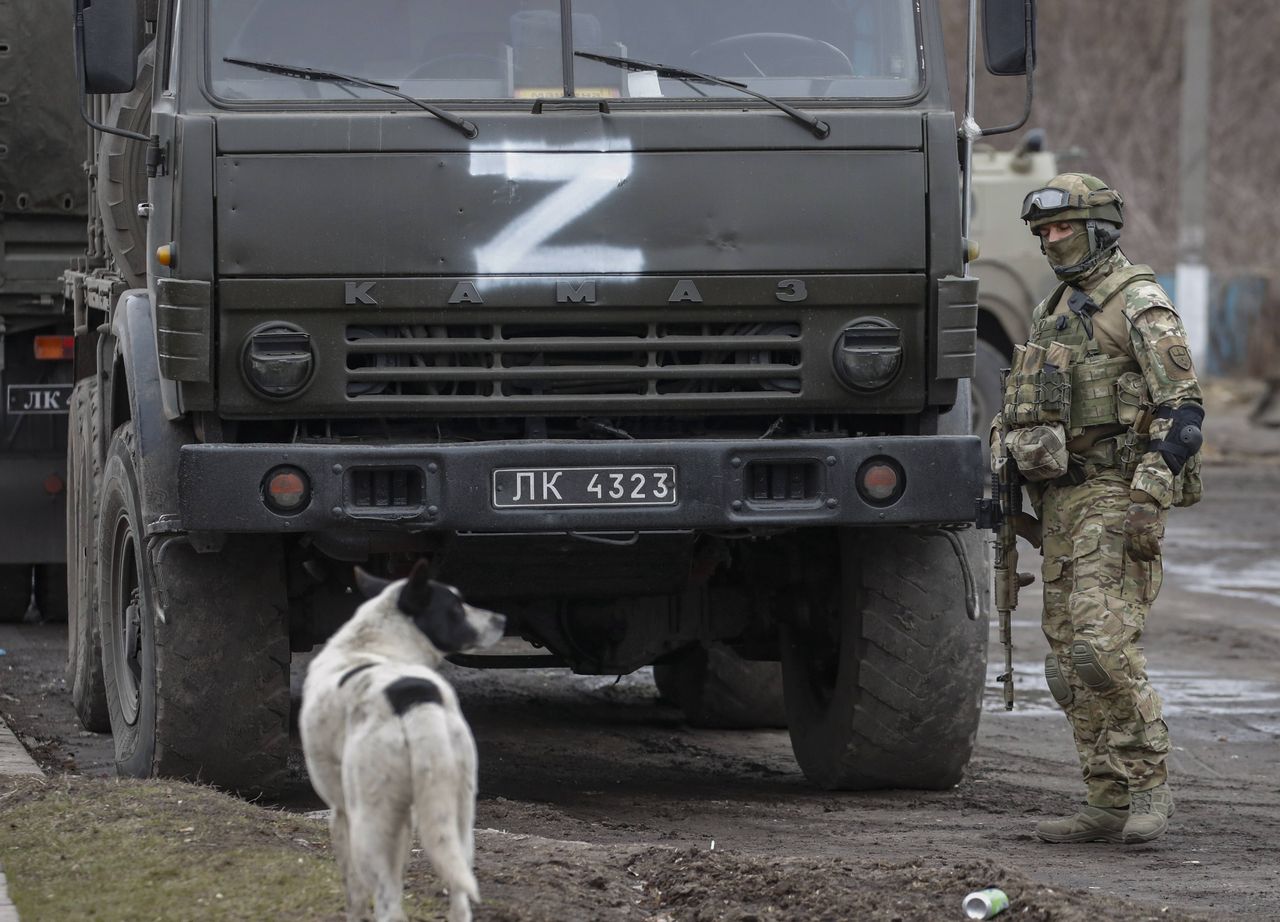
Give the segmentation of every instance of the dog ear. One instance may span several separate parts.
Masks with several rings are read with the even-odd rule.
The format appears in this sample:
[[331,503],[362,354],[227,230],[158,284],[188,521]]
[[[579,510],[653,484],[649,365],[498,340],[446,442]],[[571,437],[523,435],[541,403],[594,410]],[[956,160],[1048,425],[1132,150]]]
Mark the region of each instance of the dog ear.
[[374,576],[357,565],[354,569],[356,586],[365,599],[371,599],[378,595],[390,585],[391,581]]
[[397,606],[403,613],[412,617],[424,614],[431,606],[435,585],[429,576],[429,566],[425,560],[417,560],[397,599]]

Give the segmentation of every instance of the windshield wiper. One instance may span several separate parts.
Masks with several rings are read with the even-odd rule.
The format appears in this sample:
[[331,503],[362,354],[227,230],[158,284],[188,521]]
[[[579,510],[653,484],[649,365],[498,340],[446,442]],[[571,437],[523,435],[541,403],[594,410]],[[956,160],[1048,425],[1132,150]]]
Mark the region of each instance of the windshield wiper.
[[306,80],[361,86],[377,90],[401,99],[431,114],[455,128],[470,139],[477,137],[478,130],[475,124],[452,113],[401,92],[397,85],[330,71],[295,65],[283,65],[270,62],[224,57],[224,62]]
[[574,51],[574,55],[630,71],[645,72],[655,72],[657,76],[682,81],[698,82],[728,87],[752,96],[777,108],[808,129],[819,139],[828,138],[831,129],[827,122],[772,97],[756,92],[743,83],[675,66],[651,63],[636,59],[578,51]]

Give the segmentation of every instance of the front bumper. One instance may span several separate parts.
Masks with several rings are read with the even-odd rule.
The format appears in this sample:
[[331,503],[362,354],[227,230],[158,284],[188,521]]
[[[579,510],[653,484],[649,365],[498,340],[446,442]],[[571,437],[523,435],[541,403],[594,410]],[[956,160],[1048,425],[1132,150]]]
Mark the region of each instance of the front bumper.
[[[973,522],[984,476],[981,442],[977,437],[903,436],[816,440],[738,441],[734,440],[590,442],[503,442],[439,445],[187,445],[180,450],[179,489],[181,528],[191,531],[272,533],[326,531],[335,529],[476,532],[592,532],[765,527],[937,524]],[[544,508],[496,508],[491,498],[492,471],[501,468],[539,469],[586,466],[675,466],[680,501],[664,507]],[[807,464],[813,479],[804,499],[754,500],[747,474],[756,464]],[[289,515],[273,512],[263,500],[263,483],[268,470],[286,464],[304,471],[313,492],[305,509]],[[906,486],[896,502],[883,507],[864,500],[855,486],[855,474],[866,460],[885,457],[898,463]],[[381,470],[407,472],[420,484],[398,505],[371,505],[356,480]]]

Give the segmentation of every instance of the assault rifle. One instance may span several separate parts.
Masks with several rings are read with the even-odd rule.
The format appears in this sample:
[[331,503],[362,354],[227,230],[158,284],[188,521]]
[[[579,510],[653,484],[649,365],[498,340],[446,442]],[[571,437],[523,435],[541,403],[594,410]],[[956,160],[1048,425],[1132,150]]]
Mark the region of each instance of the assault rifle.
[[1022,501],[1023,480],[1015,462],[1004,450],[1002,437],[1000,455],[994,459],[991,485],[992,497],[979,503],[978,527],[996,531],[994,572],[995,584],[995,604],[998,612],[1000,636],[1004,651],[1004,672],[996,680],[1002,683],[1006,710],[1013,710],[1014,700],[1011,623],[1013,611],[1018,607],[1018,590],[1034,581],[1032,575],[1018,572],[1017,538],[1020,533],[1036,547],[1040,547],[1039,522],[1023,512]]

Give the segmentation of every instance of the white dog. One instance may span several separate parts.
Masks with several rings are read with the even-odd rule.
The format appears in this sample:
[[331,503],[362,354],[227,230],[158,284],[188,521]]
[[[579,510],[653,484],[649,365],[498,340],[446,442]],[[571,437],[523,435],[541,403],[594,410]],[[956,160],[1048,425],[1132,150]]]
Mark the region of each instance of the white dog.
[[469,922],[478,891],[472,868],[476,764],[475,744],[452,689],[434,670],[446,654],[488,646],[502,638],[506,618],[465,604],[456,589],[429,580],[425,563],[419,561],[408,579],[388,583],[357,570],[358,586],[368,599],[310,663],[304,686],[300,726],[305,759],[314,789],[333,810],[330,825],[333,849],[345,883],[348,920],[368,920],[371,901],[376,921],[406,919],[402,905],[403,877],[415,815],[420,843],[449,892],[448,922]]

